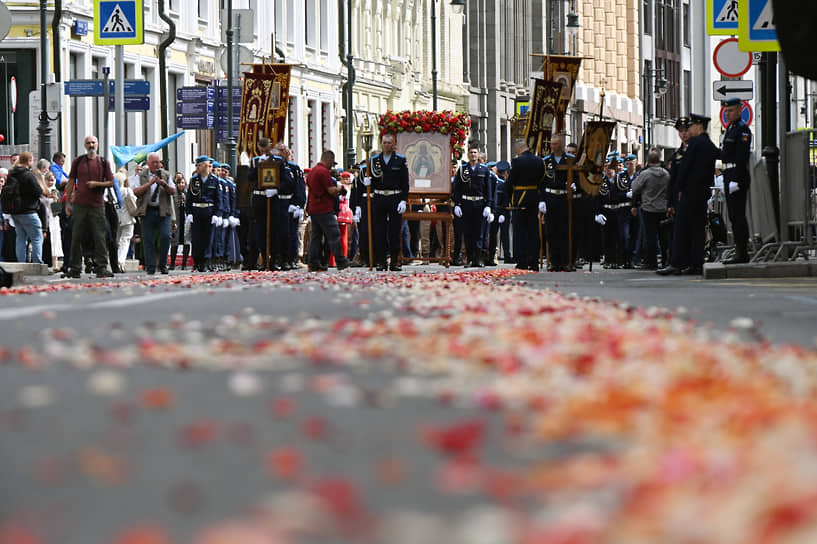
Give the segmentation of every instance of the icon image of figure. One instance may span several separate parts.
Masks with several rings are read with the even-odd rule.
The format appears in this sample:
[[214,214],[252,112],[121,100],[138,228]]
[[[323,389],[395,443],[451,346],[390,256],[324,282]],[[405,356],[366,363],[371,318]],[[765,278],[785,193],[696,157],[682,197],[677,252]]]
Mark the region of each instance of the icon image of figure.
[[250,108],[250,110],[248,118],[250,120],[255,120],[257,119],[258,111],[257,104],[253,103]]
[[265,185],[272,185],[274,184],[274,180],[272,176],[271,170],[267,170],[263,180]]
[[415,157],[412,169],[416,176],[423,178],[430,176],[435,172],[436,168],[433,160],[429,153],[429,152],[426,142],[420,142],[418,146],[418,151]]

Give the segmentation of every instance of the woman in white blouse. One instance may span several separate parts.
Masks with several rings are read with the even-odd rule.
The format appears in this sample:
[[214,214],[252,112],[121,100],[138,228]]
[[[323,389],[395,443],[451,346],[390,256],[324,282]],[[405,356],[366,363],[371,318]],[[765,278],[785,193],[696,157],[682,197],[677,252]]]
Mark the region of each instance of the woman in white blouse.
[[120,186],[122,205],[117,211],[118,212],[119,224],[117,236],[117,251],[118,261],[121,273],[125,272],[123,264],[125,261],[134,231],[135,220],[129,211],[126,202],[127,199],[131,199],[135,204],[135,196],[132,189],[129,186],[129,181],[127,171],[123,168],[115,174]]

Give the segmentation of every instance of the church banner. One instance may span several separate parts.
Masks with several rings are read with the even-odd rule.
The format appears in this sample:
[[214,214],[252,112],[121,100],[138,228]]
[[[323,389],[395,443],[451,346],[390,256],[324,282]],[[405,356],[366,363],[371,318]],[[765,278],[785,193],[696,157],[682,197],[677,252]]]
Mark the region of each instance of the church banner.
[[562,83],[562,88],[557,107],[556,118],[556,132],[562,132],[565,128],[565,118],[568,106],[573,94],[576,80],[577,81],[582,59],[581,57],[569,56],[545,55],[543,61],[543,72],[545,80]]
[[562,82],[536,79],[534,85],[526,130],[526,138],[529,148],[540,156],[548,149],[559,99],[563,86]]
[[240,127],[237,150],[238,154],[245,152],[252,157],[258,154],[257,141],[260,132],[265,132],[267,113],[273,100],[273,93],[276,75],[245,73],[242,91]]

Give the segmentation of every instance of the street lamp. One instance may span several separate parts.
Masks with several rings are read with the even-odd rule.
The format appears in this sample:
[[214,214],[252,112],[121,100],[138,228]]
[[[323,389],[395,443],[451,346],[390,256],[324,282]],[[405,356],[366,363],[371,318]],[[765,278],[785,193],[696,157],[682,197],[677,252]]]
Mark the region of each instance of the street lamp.
[[[368,114],[366,114],[360,133],[362,140],[363,147],[366,153],[366,170],[364,175],[371,177],[370,166],[370,152],[372,148],[373,132],[368,121]],[[373,247],[371,221],[372,214],[371,207],[371,187],[367,184],[366,189],[367,225],[369,270],[373,270]]]
[[39,154],[41,158],[51,158],[51,128],[49,122],[47,110],[47,91],[48,61],[47,40],[46,15],[47,15],[47,0],[40,0],[40,30],[41,76],[41,109],[39,117],[38,133],[39,135]]
[[[438,99],[437,82],[438,78],[436,60],[436,8],[437,0],[431,0],[431,23],[432,69],[432,109],[436,112]],[[466,4],[466,0],[450,0],[450,4],[454,12],[458,14],[462,13]]]
[[652,131],[654,112],[654,97],[659,97],[665,95],[668,89],[668,83],[664,75],[664,68],[657,69],[645,69],[644,76],[644,85],[645,89],[644,102],[647,107],[645,127],[646,128],[645,143],[644,149],[649,150],[652,146]]

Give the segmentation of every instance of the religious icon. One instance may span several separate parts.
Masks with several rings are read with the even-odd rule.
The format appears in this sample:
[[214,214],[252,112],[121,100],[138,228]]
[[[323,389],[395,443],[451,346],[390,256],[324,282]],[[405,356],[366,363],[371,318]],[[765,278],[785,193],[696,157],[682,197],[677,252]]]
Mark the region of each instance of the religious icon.
[[281,161],[271,160],[259,162],[258,167],[258,187],[261,189],[267,189],[278,188],[280,183],[280,170]]

